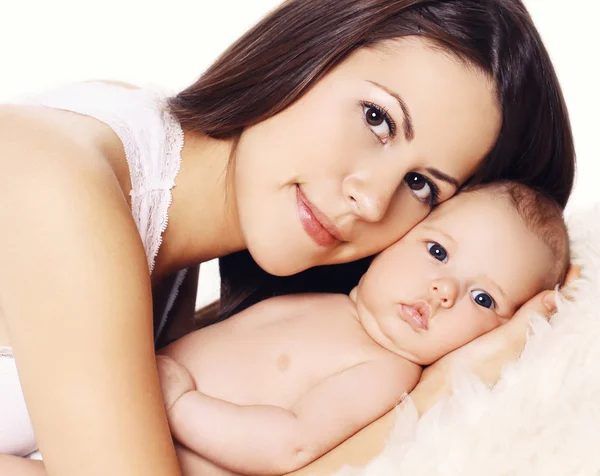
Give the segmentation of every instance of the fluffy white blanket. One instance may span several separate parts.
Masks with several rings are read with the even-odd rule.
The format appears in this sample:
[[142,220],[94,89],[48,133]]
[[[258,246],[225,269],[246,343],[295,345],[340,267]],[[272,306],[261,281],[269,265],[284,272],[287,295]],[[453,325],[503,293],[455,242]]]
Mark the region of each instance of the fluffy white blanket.
[[456,378],[454,395],[436,405],[418,421],[413,408],[399,413],[397,424],[385,451],[363,470],[344,468],[337,476],[458,475],[462,476],[525,475],[556,476],[600,474],[600,308],[595,301],[600,299],[600,204],[591,209],[575,213],[568,219],[574,262],[582,266],[582,277],[573,302],[560,301],[558,311],[548,323],[539,316],[532,316],[529,339],[520,360],[506,367],[498,384],[491,390],[473,376],[463,375]]

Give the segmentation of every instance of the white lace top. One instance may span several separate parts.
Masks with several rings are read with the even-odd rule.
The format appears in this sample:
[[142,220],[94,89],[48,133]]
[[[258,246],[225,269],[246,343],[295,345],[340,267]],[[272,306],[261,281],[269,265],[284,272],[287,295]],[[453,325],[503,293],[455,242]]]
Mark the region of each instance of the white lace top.
[[[166,94],[154,89],[130,89],[119,85],[100,82],[87,82],[68,85],[36,97],[26,102],[63,110],[67,110],[94,117],[111,127],[122,141],[129,167],[132,187],[131,194],[131,210],[141,238],[147,258],[149,273],[153,271],[156,257],[162,241],[162,234],[168,225],[168,211],[172,198],[171,191],[180,168],[182,147],[184,141],[183,132],[177,120],[166,108]],[[157,340],[164,327],[169,313],[186,271],[182,270],[178,274],[155,332]]]

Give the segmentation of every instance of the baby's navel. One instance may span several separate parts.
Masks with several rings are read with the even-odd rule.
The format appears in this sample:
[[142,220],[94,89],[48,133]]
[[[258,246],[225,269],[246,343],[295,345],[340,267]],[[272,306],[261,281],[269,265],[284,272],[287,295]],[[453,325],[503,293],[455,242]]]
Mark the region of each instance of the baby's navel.
[[290,365],[290,356],[284,353],[279,356],[277,360],[277,366],[280,371],[283,372],[287,371]]

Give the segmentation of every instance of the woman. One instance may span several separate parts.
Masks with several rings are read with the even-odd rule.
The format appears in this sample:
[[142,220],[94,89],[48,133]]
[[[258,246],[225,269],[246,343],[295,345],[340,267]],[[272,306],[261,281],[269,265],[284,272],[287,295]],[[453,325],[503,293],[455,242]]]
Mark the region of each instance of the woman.
[[[197,83],[166,102],[157,94],[113,84],[93,83],[72,86],[39,99],[46,108],[4,107],[0,114],[0,165],[7,180],[0,194],[0,215],[5,231],[0,238],[0,345],[12,347],[29,412],[49,475],[180,475],[162,406],[153,353],[152,286],[157,294],[174,282],[175,293],[183,278],[175,272],[215,257],[230,256],[229,271],[246,258],[234,253],[247,250],[262,270],[276,276],[292,275],[316,266],[346,263],[372,255],[401,237],[437,204],[451,197],[464,183],[514,178],[546,192],[564,205],[572,187],[574,153],[567,115],[553,68],[524,8],[518,0],[457,1],[291,0],[263,20],[220,58]],[[303,275],[289,281],[267,278],[255,289],[241,284],[239,296],[229,295],[231,308],[246,305],[263,295],[305,289]],[[165,293],[166,303],[155,310],[157,334],[168,328],[174,293]],[[327,290],[327,272],[347,272],[331,266],[312,275],[310,287]],[[235,275],[225,279],[226,289],[237,290]],[[240,266],[238,276],[254,279],[252,272]]]

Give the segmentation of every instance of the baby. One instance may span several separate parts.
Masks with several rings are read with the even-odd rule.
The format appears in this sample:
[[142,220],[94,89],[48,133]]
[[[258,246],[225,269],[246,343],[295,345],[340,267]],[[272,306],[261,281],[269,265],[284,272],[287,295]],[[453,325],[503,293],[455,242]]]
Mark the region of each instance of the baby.
[[[505,182],[473,188],[441,205],[402,239],[378,255],[350,295],[322,294],[289,295],[265,300],[222,322],[191,333],[161,350],[157,362],[167,414],[185,475],[282,474],[303,467],[392,409],[418,382],[423,367],[509,320],[522,304],[542,290],[553,288],[563,280],[569,261],[568,238],[559,206],[522,185]],[[31,474],[21,470],[19,474],[43,475],[43,469],[31,462]]]
[[171,431],[181,446],[179,452],[185,474],[282,474],[305,466],[393,408],[417,384],[423,367],[507,321],[521,305],[542,290],[554,288],[564,277],[569,261],[568,239],[560,208],[536,192],[515,183],[506,182],[474,188],[439,206],[431,215],[398,242],[377,256],[350,296],[330,294],[290,295],[266,300],[225,321],[190,334],[165,348],[157,360]]

